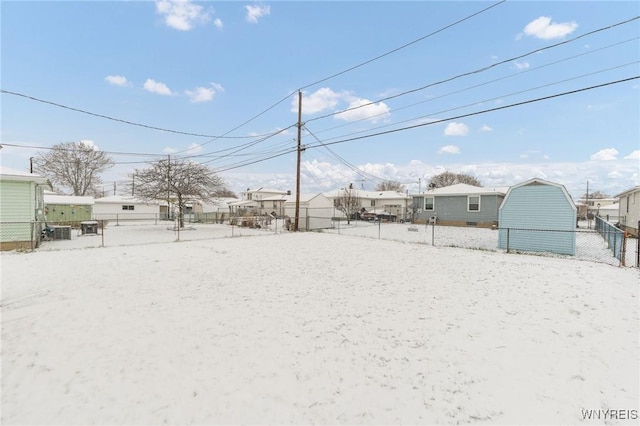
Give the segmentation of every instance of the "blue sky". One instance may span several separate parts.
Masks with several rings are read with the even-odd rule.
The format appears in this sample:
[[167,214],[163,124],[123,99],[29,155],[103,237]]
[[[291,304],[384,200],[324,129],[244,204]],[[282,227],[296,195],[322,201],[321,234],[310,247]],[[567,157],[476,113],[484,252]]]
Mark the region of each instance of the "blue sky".
[[584,193],[587,187],[613,195],[640,183],[640,80],[636,79],[540,101],[533,100],[640,76],[640,19],[640,6],[638,2],[455,1],[355,2],[198,2],[165,0],[96,2],[1,1],[2,70],[2,119],[0,160],[5,167],[28,171],[30,157],[57,143],[84,140],[111,154],[117,165],[103,176],[107,190],[122,187],[134,170],[157,158],[189,156],[216,169],[234,192],[262,186],[296,190],[297,91],[302,90],[302,192],[323,192],[353,184],[371,190],[382,180],[397,180],[415,194],[431,176],[446,170],[474,175],[486,186],[508,186],[536,177],[564,184],[575,199]]

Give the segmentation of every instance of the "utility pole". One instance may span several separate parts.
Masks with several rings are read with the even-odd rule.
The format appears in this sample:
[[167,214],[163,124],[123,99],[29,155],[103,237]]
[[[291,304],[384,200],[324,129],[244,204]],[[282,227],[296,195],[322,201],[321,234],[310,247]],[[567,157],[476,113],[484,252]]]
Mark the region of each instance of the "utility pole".
[[33,163],[34,157],[30,157],[30,173],[33,174]]
[[114,182],[113,193],[114,197],[116,194],[116,182]]
[[586,198],[585,202],[586,206],[587,226],[587,229],[590,229],[589,209],[589,182],[587,179],[586,194]]
[[301,131],[302,123],[301,119],[302,97],[301,91],[298,91],[298,121],[297,125],[298,129],[297,136],[297,160],[296,183],[296,199],[295,210],[294,231],[297,232],[299,224],[300,193],[300,173],[301,153],[302,149],[301,144]]
[[168,155],[167,179],[167,219],[169,220],[171,219],[170,210],[170,155]]

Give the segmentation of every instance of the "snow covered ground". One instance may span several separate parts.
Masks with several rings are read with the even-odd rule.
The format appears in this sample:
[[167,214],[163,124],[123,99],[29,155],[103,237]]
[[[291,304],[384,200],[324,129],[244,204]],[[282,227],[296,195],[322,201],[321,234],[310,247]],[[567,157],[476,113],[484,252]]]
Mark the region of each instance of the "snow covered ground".
[[[1,253],[2,359],[1,424],[442,424],[465,423],[518,424],[599,424],[616,409],[616,418],[606,424],[638,424],[640,365],[639,270],[576,259],[508,254],[497,251],[472,250],[380,239],[328,233],[276,233],[271,230],[234,229],[221,225],[199,225],[178,235],[164,226],[110,226],[105,232],[105,247],[100,247],[101,236],[75,236],[69,241],[54,241],[31,253]],[[427,237],[404,226],[398,225],[404,234]],[[588,413],[601,420],[583,420]]]

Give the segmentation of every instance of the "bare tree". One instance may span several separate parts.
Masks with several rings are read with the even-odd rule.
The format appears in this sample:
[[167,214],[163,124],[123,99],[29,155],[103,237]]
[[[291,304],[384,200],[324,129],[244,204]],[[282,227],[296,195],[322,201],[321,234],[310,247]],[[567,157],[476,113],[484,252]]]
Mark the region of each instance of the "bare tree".
[[433,188],[437,188],[444,187],[456,184],[462,183],[474,186],[481,187],[482,185],[480,181],[476,178],[472,176],[466,174],[458,173],[453,173],[447,171],[436,175],[431,178],[429,187]]
[[207,167],[201,164],[187,160],[173,160],[169,158],[165,160],[159,160],[151,164],[149,168],[141,170],[136,170],[134,177],[135,186],[133,193],[144,200],[166,200],[169,205],[173,203],[178,207],[179,228],[184,228],[184,214],[185,206],[188,202],[197,201],[208,202],[218,197],[220,192],[226,190],[223,180]]
[[80,196],[99,194],[98,187],[102,181],[99,175],[114,165],[110,156],[104,152],[98,150],[88,141],[75,142],[61,143],[53,146],[46,154],[38,154],[34,162],[36,171],[49,179],[51,183],[66,189],[70,189],[73,195]]
[[334,201],[334,206],[344,214],[347,218],[347,223],[349,224],[352,217],[360,210],[361,206],[361,201],[357,194],[357,190],[353,188],[353,184],[350,184],[348,188],[341,189],[341,195],[337,197]]
[[377,191],[391,191],[404,192],[406,188],[405,189],[405,185],[401,184],[400,182],[391,180],[387,180],[378,184],[375,189]]

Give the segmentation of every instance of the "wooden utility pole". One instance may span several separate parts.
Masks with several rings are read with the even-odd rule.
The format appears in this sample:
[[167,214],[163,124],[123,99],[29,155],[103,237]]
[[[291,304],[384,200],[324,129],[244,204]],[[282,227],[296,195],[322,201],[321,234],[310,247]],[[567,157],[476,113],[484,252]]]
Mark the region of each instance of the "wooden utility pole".
[[296,199],[295,210],[294,231],[297,232],[299,224],[300,193],[300,181],[301,153],[302,149],[301,144],[301,130],[302,124],[301,119],[302,97],[301,90],[298,93],[299,102],[298,103],[298,121],[297,125],[298,129],[297,136],[297,160],[296,183]]

